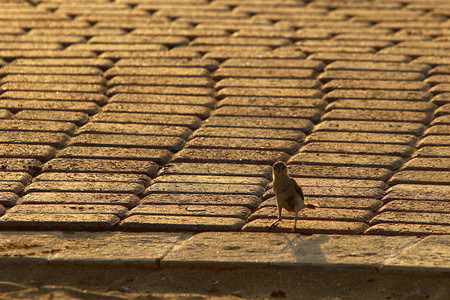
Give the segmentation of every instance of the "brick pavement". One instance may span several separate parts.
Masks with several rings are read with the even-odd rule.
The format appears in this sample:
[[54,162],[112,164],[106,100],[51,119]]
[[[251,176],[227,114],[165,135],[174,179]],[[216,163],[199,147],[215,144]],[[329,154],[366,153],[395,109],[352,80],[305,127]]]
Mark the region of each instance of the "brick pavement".
[[450,58],[449,53],[450,12],[447,1],[394,0],[390,1],[266,1],[204,0],[150,1],[128,0],[104,1],[60,1],[33,0],[2,2],[0,12],[0,230],[69,230],[186,231],[240,231],[287,232],[291,226],[291,214],[275,230],[267,227],[276,217],[274,197],[269,185],[271,164],[278,160],[287,161],[292,175],[304,189],[306,197],[319,204],[321,209],[301,212],[297,232],[307,234],[332,234],[410,236],[445,235],[450,234],[449,141]]

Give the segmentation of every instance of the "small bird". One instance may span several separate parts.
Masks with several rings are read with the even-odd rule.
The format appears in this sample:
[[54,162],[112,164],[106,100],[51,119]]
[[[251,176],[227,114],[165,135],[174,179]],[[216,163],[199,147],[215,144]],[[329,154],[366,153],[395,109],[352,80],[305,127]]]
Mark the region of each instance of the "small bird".
[[298,216],[298,212],[304,208],[309,208],[314,209],[318,207],[318,205],[305,202],[303,193],[301,188],[294,179],[289,176],[287,166],[285,162],[279,161],[273,165],[273,188],[276,198],[277,202],[278,214],[278,219],[269,227],[271,228],[277,225],[282,219],[281,214],[283,208],[291,212],[295,212],[295,217],[293,231],[297,230],[296,229],[296,225]]

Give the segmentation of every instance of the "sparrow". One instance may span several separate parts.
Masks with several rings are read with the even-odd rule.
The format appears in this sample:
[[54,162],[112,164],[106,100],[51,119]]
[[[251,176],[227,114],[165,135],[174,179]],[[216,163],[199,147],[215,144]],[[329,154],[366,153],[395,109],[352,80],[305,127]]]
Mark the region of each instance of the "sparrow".
[[291,212],[295,212],[295,215],[293,231],[297,230],[296,229],[296,225],[298,216],[298,212],[304,208],[309,208],[314,209],[318,207],[318,205],[305,202],[304,196],[301,188],[294,179],[289,176],[287,166],[285,162],[279,161],[273,165],[273,188],[277,202],[278,214],[278,219],[269,227],[271,228],[275,226],[280,222],[282,218],[281,214],[283,208]]

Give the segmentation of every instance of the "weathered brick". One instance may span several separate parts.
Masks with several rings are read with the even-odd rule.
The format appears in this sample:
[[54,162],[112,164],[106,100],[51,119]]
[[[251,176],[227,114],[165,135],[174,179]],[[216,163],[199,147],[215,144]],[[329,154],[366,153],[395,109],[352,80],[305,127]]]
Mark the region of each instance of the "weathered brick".
[[450,186],[446,185],[437,185],[415,184],[398,184],[388,189],[383,201],[388,202],[392,200],[429,200],[446,201],[450,199]]
[[30,174],[23,172],[16,172],[0,171],[0,181],[17,181],[23,184],[26,184],[31,178]]
[[[362,222],[355,222],[319,220],[303,220],[297,223],[297,227],[296,232],[303,234],[358,234],[363,232],[369,226]],[[244,231],[260,231],[267,232],[265,231],[278,232],[292,232],[293,222],[285,221],[280,223],[274,228],[269,228],[272,223],[277,219],[275,218],[271,219],[257,219],[246,224],[243,228]]]
[[355,99],[386,100],[427,101],[433,96],[428,92],[409,90],[370,90],[364,89],[360,90],[356,89],[338,89],[330,92],[324,95],[324,100],[329,101],[344,99]]
[[267,67],[263,68],[249,67],[244,68],[234,67],[228,67],[224,68],[221,68],[214,72],[212,75],[215,80],[219,80],[230,77],[235,78],[244,78],[248,77],[253,78],[294,78],[298,79],[309,78],[314,78],[314,71],[310,69],[282,68],[284,69],[276,68],[271,68]]
[[393,82],[384,80],[351,80],[339,79],[337,80],[332,80],[324,85],[322,88],[325,91],[330,91],[336,89],[362,89],[366,90],[369,89],[394,90],[398,91],[407,90],[411,90],[426,91],[429,89],[429,85],[425,83],[421,82],[409,81],[402,81],[398,80]]
[[70,50],[62,50],[64,51],[58,50],[0,50],[0,56],[7,59],[26,58],[32,59],[51,58],[69,58],[67,59],[76,58],[95,58],[95,53],[91,51],[86,51],[80,50],[76,51]]
[[[152,149],[129,147],[111,147],[81,146],[70,146],[60,151],[57,156],[61,158],[89,158],[112,159],[135,160],[153,161],[159,164],[167,163],[172,155],[170,151],[163,149]],[[162,146],[162,147],[176,151],[177,149],[173,147],[173,144],[169,144],[167,147]],[[166,136],[164,140],[168,140]]]
[[[213,87],[214,83],[211,79],[207,78],[184,77],[166,76],[168,77],[145,76],[115,76],[110,80],[108,81],[108,85],[113,87],[128,88],[126,87],[135,88],[141,88],[141,93],[146,90],[142,89],[142,85],[145,87],[150,86],[162,86],[166,87],[170,86],[183,87]],[[193,89],[194,91],[201,89]],[[207,91],[205,88],[205,93]]]
[[12,115],[13,114],[9,111],[5,109],[0,109],[0,119],[7,119],[11,117]]
[[[353,197],[338,196],[323,197],[307,196],[306,201],[308,202],[317,204],[321,208],[349,209],[367,210],[375,212],[381,207],[383,203],[379,200],[373,198],[369,198],[359,197],[361,198]],[[274,196],[266,200],[260,204],[259,208],[266,207],[277,207],[277,202]]]
[[167,183],[186,183],[223,184],[248,184],[264,186],[268,184],[268,179],[262,176],[261,177],[239,176],[231,176],[209,175],[193,175],[179,174],[177,175],[173,174],[169,175],[159,176],[153,180],[153,183],[160,183],[158,182]]
[[209,88],[199,87],[185,87],[173,86],[175,87],[167,86],[154,86],[132,85],[118,85],[120,86],[115,86],[109,89],[107,94],[110,96],[120,93],[131,93],[154,94],[164,94],[187,95],[210,96],[213,96],[213,90]]
[[197,205],[200,207],[211,205],[232,206],[243,206],[252,209],[256,208],[261,200],[259,196],[251,195],[220,194],[211,194],[189,193],[166,193],[168,194],[160,193],[154,193],[148,195],[142,199],[140,205],[152,205],[156,204],[161,205],[177,205],[181,204],[186,205]]
[[224,70],[230,68],[253,68],[257,69],[266,68],[281,68],[286,69],[290,68],[299,69],[311,69],[316,71],[320,71],[324,66],[323,62],[307,60],[299,59],[287,59],[265,58],[242,59],[240,58],[231,58],[233,59],[226,60],[221,66]]
[[449,83],[450,81],[450,75],[432,75],[434,76],[429,76],[425,81],[430,84],[432,85],[442,83]]
[[35,192],[24,195],[20,200],[20,204],[29,205],[34,205],[38,204],[47,205],[120,205],[129,208],[135,207],[139,203],[139,199],[136,195],[132,194],[108,193],[71,192]]
[[97,93],[72,92],[57,92],[23,91],[5,91],[1,96],[0,94],[0,99],[10,99],[19,100],[23,101],[24,99],[31,100],[55,100],[59,102],[62,101],[72,101],[93,102],[99,105],[104,105],[109,100],[105,95]]
[[317,89],[299,89],[291,88],[260,88],[231,87],[227,88],[223,88],[217,92],[217,97],[221,98],[233,96],[238,97],[281,97],[285,98],[289,97],[298,98],[320,98],[322,95],[321,91]]
[[19,42],[18,42],[0,42],[0,49],[5,50],[61,50],[62,48],[60,44],[52,42],[42,43]]
[[27,172],[31,174],[33,174],[37,171],[41,169],[42,164],[39,160],[31,158],[0,158],[0,171],[10,171]]
[[433,213],[431,212],[442,213],[450,213],[450,208],[447,201],[426,201],[422,200],[418,201],[404,200],[393,200],[386,204],[380,208],[379,212],[395,211],[414,212],[426,212]]
[[49,161],[43,168],[44,171],[69,172],[88,172],[111,173],[127,173],[146,174],[152,177],[156,174],[158,167],[156,163],[149,161],[123,160],[103,159],[91,159],[83,158],[85,159],[71,158],[56,158]]
[[377,215],[370,221],[371,226],[380,223],[394,223],[399,224],[403,223],[416,224],[439,225],[450,225],[450,214],[442,213],[415,212],[392,211],[388,211]]
[[370,227],[365,231],[366,234],[385,235],[409,235],[420,236],[422,235],[427,236],[431,234],[444,234],[448,235],[450,232],[450,226],[444,225],[422,224],[414,224],[406,223],[402,224],[390,223],[381,223]]
[[313,165],[290,165],[290,172],[293,177],[305,177],[328,178],[336,178],[363,179],[380,180],[384,181],[390,178],[392,174],[390,170],[385,168],[371,167],[359,167],[337,166]]
[[259,164],[272,164],[279,160],[287,160],[289,155],[281,151],[267,150],[257,149],[259,150],[230,149],[208,149],[197,149],[187,148],[189,149],[184,149],[175,155],[173,159],[174,162],[188,162],[230,163]]
[[5,83],[7,82],[36,83],[40,82],[41,83],[68,83],[72,84],[76,83],[83,84],[97,84],[102,85],[106,84],[106,80],[100,76],[90,75],[36,75],[18,74],[13,75],[8,75],[4,77],[1,81]]
[[124,217],[128,210],[126,207],[119,205],[107,205],[99,204],[101,205],[79,204],[26,204],[28,205],[23,204],[17,205],[8,210],[8,212],[13,214],[17,213],[22,214],[35,214],[39,213],[46,214],[87,214],[85,213],[94,214],[112,214],[118,217]]
[[365,109],[369,110],[376,109],[388,111],[391,110],[404,112],[413,111],[432,113],[437,107],[433,104],[428,102],[414,101],[387,100],[372,100],[345,99],[341,100],[338,100],[331,103],[326,107],[327,111],[335,109]]
[[377,133],[400,134],[404,135],[409,134],[420,135],[424,131],[426,127],[422,124],[418,123],[400,122],[378,121],[356,121],[348,120],[344,121],[336,120],[337,121],[331,120],[333,121],[324,121],[320,123],[315,127],[315,131],[323,131],[346,132],[360,132]]
[[[101,69],[108,69],[114,66],[114,64],[111,60],[96,58],[82,58],[60,59],[45,58],[41,59],[29,59],[21,58],[13,61],[8,65],[27,66],[27,67],[34,66],[44,66],[48,67],[52,66],[55,67],[68,66],[84,68],[85,67],[95,67]],[[30,37],[33,35],[29,35]]]
[[150,51],[163,50],[168,49],[164,45],[156,44],[137,44],[132,46],[125,44],[117,44],[105,43],[91,44],[77,44],[71,45],[67,47],[67,51],[72,51],[77,52],[81,51],[98,52],[105,52],[112,51],[110,52],[119,51],[134,51],[138,52],[143,51]]
[[233,106],[240,107],[244,106],[269,107],[278,107],[311,108],[311,107],[318,108],[324,108],[328,103],[320,98],[283,98],[275,97],[277,98],[267,97],[227,97],[218,102],[218,107],[227,106]]
[[[331,62],[336,61],[354,61],[377,62],[409,62],[410,58],[405,55],[386,54],[362,53],[351,53],[329,52],[322,52],[318,53],[314,53],[309,56],[308,59],[315,60]],[[414,62],[415,63],[422,63],[420,62]]]
[[49,172],[45,172],[33,178],[36,181],[68,181],[101,182],[116,182],[137,183],[143,185],[149,185],[150,181],[150,177],[142,174],[129,174],[107,173],[78,173],[74,172],[68,173]]
[[403,165],[402,170],[446,170],[444,171],[450,170],[450,158],[448,157],[430,158],[419,157],[415,157],[410,160]]
[[269,78],[257,78],[259,79],[251,78],[245,78],[234,77],[230,78],[226,78],[219,81],[216,85],[216,89],[221,89],[227,87],[253,87],[251,88],[260,87],[264,87],[277,88],[281,87],[286,88],[308,88],[306,89],[320,88],[320,82],[316,80],[312,79],[291,79]]
[[83,36],[89,38],[92,36],[105,35],[110,36],[119,35],[123,35],[127,32],[120,28],[101,28],[85,26],[84,28],[70,27],[65,28],[51,27],[33,28],[27,33],[30,35],[48,35],[52,36],[57,35],[66,35]]
[[31,91],[44,91],[53,92],[51,91],[57,92],[61,91],[62,92],[81,92],[98,93],[102,93],[106,91],[106,89],[104,86],[96,84],[74,84],[66,83],[62,84],[54,83],[29,83],[7,82],[2,85],[0,89],[11,91],[19,90],[18,91],[24,90]]
[[167,50],[141,51],[113,51],[105,52],[99,55],[99,57],[107,59],[116,60],[127,58],[140,58],[138,59],[147,58],[161,57],[164,58],[196,58],[201,57],[199,53],[190,49],[186,49],[185,51],[181,51],[176,48],[169,51]]
[[339,79],[354,80],[359,79],[370,80],[391,80],[396,81],[419,80],[424,80],[424,75],[418,72],[396,72],[392,71],[388,72],[384,71],[373,71],[367,72],[367,70],[334,70],[333,69],[325,71],[317,78],[325,82],[330,80]]
[[116,216],[112,214],[88,214],[90,213],[82,214],[59,214],[55,213],[51,214],[33,213],[35,214],[25,213],[8,213],[1,217],[0,218],[0,228],[7,229],[31,229],[35,230],[38,229],[49,230],[47,229],[58,230],[111,230],[121,220]]
[[21,192],[24,188],[24,184],[21,183],[17,181],[0,181],[0,191],[5,192],[11,192],[17,194]]
[[[230,35],[224,30],[218,29],[204,29],[195,27],[193,28],[185,24],[179,23],[175,23],[178,27],[172,26],[175,24],[171,22],[170,27],[170,36],[180,36],[190,38],[202,37],[203,36],[208,37],[210,36],[215,37],[226,36]],[[130,35],[159,36],[167,36],[168,32],[166,28],[156,27],[147,27],[140,27],[135,29],[130,32]]]
[[89,121],[89,117],[86,113],[82,112],[63,111],[41,110],[22,110],[14,115],[15,119],[28,120],[32,120],[55,121],[65,121],[71,122],[79,126],[83,125]]
[[[184,58],[160,58],[156,57],[154,58],[128,58],[120,59],[115,65],[119,67],[188,67],[205,68],[212,71],[216,69],[218,65],[217,61],[211,59],[199,58],[194,58],[190,59]],[[196,80],[200,80],[199,78]]]
[[235,138],[247,138],[268,139],[273,140],[277,139],[298,141],[302,140],[305,135],[302,131],[296,130],[280,129],[238,128],[230,128],[225,131],[220,127],[202,127],[193,133],[192,137],[212,137]]
[[73,66],[49,65],[16,65],[12,64],[4,67],[0,69],[0,75],[18,75],[22,74],[27,75],[46,75],[44,74],[53,75],[97,75],[102,76],[102,70],[96,67],[86,66]]
[[210,175],[217,175],[226,176],[230,175],[247,176],[263,176],[269,178],[271,175],[271,166],[267,165],[257,164],[241,164],[207,163],[177,163],[175,164],[169,164],[163,167],[159,175],[176,174],[187,174]]
[[450,60],[450,57],[448,56],[432,56],[422,55],[424,56],[419,56],[419,57],[411,61],[411,63],[418,64],[429,64],[433,66],[435,66],[441,64],[449,64]]
[[91,192],[110,193],[125,193],[138,194],[143,191],[144,187],[143,185],[136,183],[112,182],[101,182],[65,181],[36,181],[27,186],[24,191],[25,193],[42,192]]
[[116,94],[110,98],[110,103],[117,102],[124,103],[128,103],[167,104],[176,104],[195,105],[199,105],[206,106],[210,108],[213,108],[216,102],[215,97],[205,96],[179,95],[155,94]]
[[102,114],[98,114],[93,117],[92,120],[97,123],[103,123],[132,124],[155,125],[179,126],[191,129],[195,129],[199,127],[201,123],[201,119],[195,116],[183,115],[164,115],[154,114],[132,113],[104,112],[100,113]]
[[205,126],[212,127],[227,127],[227,130],[234,130],[233,127],[238,128],[246,128],[250,129],[254,128],[261,129],[281,129],[296,130],[305,132],[309,132],[312,128],[313,124],[310,120],[306,119],[293,118],[275,117],[257,117],[259,118],[242,116],[238,117],[230,116],[217,116],[219,117],[209,118],[204,124]]
[[210,149],[214,148],[229,149],[249,149],[256,150],[260,149],[269,150],[283,151],[292,154],[299,148],[300,144],[294,141],[286,140],[247,138],[239,138],[217,137],[197,137],[191,140],[190,140],[187,146],[189,148],[201,148]]
[[229,217],[215,217],[193,216],[163,216],[141,215],[135,215],[127,218],[121,223],[120,227],[125,230],[136,231],[146,231],[150,230],[165,231],[234,231],[239,229],[246,223],[242,219]]
[[447,171],[435,170],[406,170],[395,173],[389,182],[391,185],[398,184],[450,184],[450,171],[446,170]]
[[0,205],[8,207],[14,206],[17,202],[19,198],[16,193],[5,191],[7,192],[1,191],[0,194]]
[[56,149],[50,146],[46,145],[37,145],[15,144],[0,144],[0,158],[32,158],[37,159],[41,161],[46,161],[52,158],[56,153]]
[[168,204],[160,205],[153,204],[151,205],[140,205],[130,211],[129,216],[140,215],[169,216],[194,216],[215,217],[219,218],[224,217],[228,217],[239,218],[245,220],[250,213],[250,211],[248,208],[237,206],[226,206],[210,205],[206,206],[190,205],[166,205]]
[[74,124],[67,122],[38,121],[30,120],[26,120],[0,119],[0,130],[5,131],[18,131],[41,132],[60,132],[65,133],[70,135],[75,131],[76,127]]
[[343,33],[338,35],[333,38],[339,40],[351,40],[384,41],[392,42],[411,41],[421,41],[430,40],[430,37],[426,35],[418,35],[396,34],[391,34],[389,33],[385,34],[365,32],[364,34],[352,33]]
[[210,108],[198,105],[196,106],[190,105],[186,105],[154,104],[150,105],[146,104],[132,103],[120,103],[116,102],[107,105],[104,109],[105,112],[120,112],[127,113],[131,112],[163,114],[170,114],[193,115],[198,117],[204,119],[208,118],[210,114]]
[[340,153],[338,154],[347,153],[364,155],[377,154],[375,155],[398,156],[402,156],[406,157],[410,155],[414,151],[413,147],[406,145],[380,144],[375,145],[370,143],[351,143],[347,142],[343,143],[339,142],[316,142],[312,143],[308,143],[301,148],[301,152],[324,153]]
[[450,136],[446,135],[429,135],[420,140],[417,146],[420,148],[422,147],[429,146],[446,146],[450,145]]
[[336,70],[351,70],[389,72],[416,72],[420,73],[425,74],[430,70],[430,66],[426,64],[399,63],[389,62],[374,62],[370,61],[364,62],[358,62],[358,64],[349,64],[348,61],[334,61],[326,66],[325,71]]
[[161,135],[168,136],[175,136],[183,138],[187,138],[191,131],[187,128],[175,126],[154,125],[130,124],[109,123],[91,122],[86,125],[80,129],[80,133],[105,134],[114,134],[123,135],[127,134],[132,135],[140,135],[144,136],[148,135],[157,136]]
[[38,132],[16,131],[3,131],[0,135],[0,143],[5,144],[24,144],[45,145],[49,145],[53,147],[60,148],[64,146],[69,139],[69,137],[67,134],[55,132]]
[[382,168],[386,168],[394,170],[401,166],[403,162],[402,158],[398,156],[378,155],[362,155],[358,154],[336,153],[301,153],[294,156],[288,161],[292,164],[311,165],[347,166],[373,167]]
[[237,37],[232,36],[228,37],[198,37],[189,44],[194,46],[201,45],[248,45],[252,46],[257,45],[259,46],[278,47],[285,45],[289,45],[290,41],[286,39],[280,38],[266,38],[244,37]]
[[[58,102],[56,101],[34,100],[22,100],[16,99],[12,100],[0,99],[0,107],[13,111],[22,110],[44,110],[63,111],[70,112],[69,115],[73,112],[80,112],[85,113],[91,115],[98,113],[100,108],[97,104],[91,102],[75,101],[62,101]],[[64,121],[64,119],[59,119],[55,118],[54,121]],[[72,118],[68,118],[67,121],[68,121]],[[75,118],[76,121],[79,118]]]
[[[433,126],[432,126],[424,132],[424,135],[425,137],[437,135],[447,135],[450,131],[450,125],[435,125]],[[437,141],[436,139],[435,141]],[[426,142],[425,143],[426,145]]]
[[435,117],[431,123],[430,123],[432,126],[437,125],[450,125],[450,115],[442,115],[444,116]]
[[402,122],[414,122],[426,124],[432,119],[432,114],[424,112],[403,111],[395,111],[383,110],[369,109],[371,110],[363,109],[339,109],[337,110],[333,110],[328,112],[322,116],[321,120],[362,120],[379,121]]
[[[95,36],[89,39],[89,44],[122,44],[135,45],[161,44],[167,47],[172,47],[182,45],[187,45],[189,41],[188,39],[180,36],[169,36],[171,35],[163,36],[154,36],[132,35],[126,35],[124,36]],[[123,24],[120,25],[123,26]]]
[[310,119],[314,121],[318,120],[321,114],[321,110],[314,108],[293,108],[275,107],[268,109],[265,107],[249,107],[224,106],[217,109],[214,113],[215,116],[241,116],[270,117],[278,117],[299,118],[303,118]]
[[450,74],[450,66],[446,65],[439,65],[441,66],[437,66],[430,70],[428,73],[429,76],[436,75],[446,75]]
[[114,67],[107,70],[104,74],[105,77],[110,78],[114,76],[122,75],[123,76],[127,75],[136,76],[179,76],[202,77],[208,77],[210,72],[204,68],[194,67],[190,68],[176,67],[138,67],[140,68],[132,67]]
[[385,54],[395,54],[399,55],[418,56],[448,56],[448,49],[425,48],[421,48],[403,47],[400,45],[396,45],[398,46],[382,49],[378,52],[380,55]]

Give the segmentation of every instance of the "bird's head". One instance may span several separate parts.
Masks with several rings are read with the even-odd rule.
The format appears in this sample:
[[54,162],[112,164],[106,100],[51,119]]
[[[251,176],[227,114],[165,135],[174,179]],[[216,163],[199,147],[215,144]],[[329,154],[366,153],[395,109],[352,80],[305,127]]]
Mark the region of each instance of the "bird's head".
[[273,177],[276,178],[287,177],[287,164],[281,161],[277,161],[273,166]]

